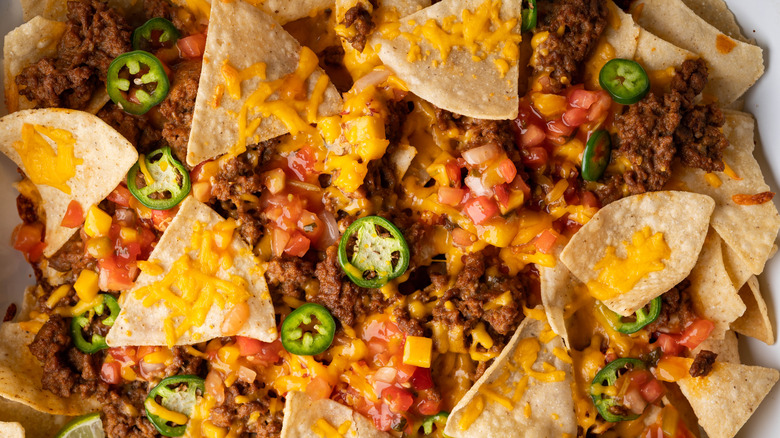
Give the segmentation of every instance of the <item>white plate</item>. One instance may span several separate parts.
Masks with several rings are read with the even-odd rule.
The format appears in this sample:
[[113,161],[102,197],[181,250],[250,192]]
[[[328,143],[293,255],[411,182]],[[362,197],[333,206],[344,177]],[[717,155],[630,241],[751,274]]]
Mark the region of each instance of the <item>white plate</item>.
[[[780,39],[780,2],[773,0],[727,0],[746,36],[754,39],[764,50],[766,73],[747,94],[745,109],[757,118],[760,141],[756,153],[768,183],[774,192],[780,193],[780,118]],[[7,206],[0,209],[0,291],[0,318],[12,301],[19,304],[24,288],[34,283],[32,270],[20,255],[8,245],[13,227],[20,222],[15,206],[16,193],[10,185],[19,179],[15,165],[3,156],[0,160],[0,206]],[[780,435],[780,400],[778,387],[775,387],[740,433],[738,437],[771,437]],[[742,337],[740,350],[743,363],[772,367],[780,370],[780,345],[769,346],[749,338]],[[768,262],[765,272],[760,278],[762,289],[770,310],[770,315],[776,330],[775,315],[780,314],[780,296],[772,296],[770,291],[780,292],[780,255]],[[22,15],[18,0],[0,0],[0,10],[4,11],[0,19],[0,34],[4,35],[22,22]],[[1,109],[5,115],[4,103]]]

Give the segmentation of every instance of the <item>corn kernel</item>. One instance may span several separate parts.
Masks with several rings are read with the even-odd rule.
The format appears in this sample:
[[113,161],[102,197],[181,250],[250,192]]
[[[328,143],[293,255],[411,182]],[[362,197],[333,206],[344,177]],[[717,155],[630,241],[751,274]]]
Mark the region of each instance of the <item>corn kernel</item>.
[[138,234],[139,234],[137,230],[129,227],[120,227],[120,236],[123,242],[127,243],[132,242],[136,242],[138,239]]
[[104,236],[108,234],[111,226],[112,220],[111,216],[101,210],[96,206],[92,206],[88,211],[85,219],[84,230],[87,235],[91,237],[95,237]]
[[84,269],[81,272],[73,287],[81,300],[85,302],[92,301],[97,295],[100,290],[98,284],[98,274],[92,270]]
[[236,363],[240,355],[239,348],[234,345],[225,345],[218,350],[218,358],[223,362],[230,365]]
[[407,336],[404,347],[403,364],[412,365],[425,368],[430,368],[431,363],[432,339],[424,337],[412,336]]

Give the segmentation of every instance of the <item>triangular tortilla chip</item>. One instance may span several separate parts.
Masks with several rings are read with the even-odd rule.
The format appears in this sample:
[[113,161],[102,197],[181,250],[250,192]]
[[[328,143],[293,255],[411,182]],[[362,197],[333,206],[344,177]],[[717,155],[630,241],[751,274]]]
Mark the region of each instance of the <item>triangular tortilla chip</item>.
[[651,234],[662,233],[671,255],[663,260],[664,268],[647,274],[638,281],[631,290],[614,297],[602,300],[607,307],[624,316],[630,315],[686,278],[695,264],[709,227],[709,219],[714,207],[714,201],[707,196],[673,191],[649,193],[627,197],[612,203],[599,210],[593,218],[574,235],[561,253],[561,260],[577,278],[585,284],[597,280],[599,273],[594,266],[604,257],[608,247],[615,247],[617,257],[623,259],[627,258],[625,243],[631,242],[634,235],[649,227]]
[[[290,131],[280,117],[257,110],[264,101],[260,97],[266,84],[295,73],[303,50],[298,42],[269,15],[242,0],[229,2],[214,1],[212,11],[188,148],[187,161],[191,166],[218,156],[236,148],[241,153],[239,143],[252,144],[276,137]],[[280,100],[278,90],[264,102],[276,102],[285,108],[273,107],[274,114],[286,113],[285,118],[301,118],[304,125],[315,122],[312,118],[332,115],[341,110],[341,96],[322,70],[316,66],[316,54],[314,71],[302,84],[306,99],[315,111],[300,113]],[[230,83],[238,86],[239,99],[235,99],[230,91],[223,72],[227,67],[234,70]],[[261,63],[265,65],[265,80],[260,77]],[[246,78],[240,78],[240,71],[253,71]]]
[[[469,437],[505,437],[510,430],[513,437],[546,437],[576,435],[577,426],[572,395],[572,366],[560,358],[566,355],[561,339],[555,335],[547,344],[538,339],[550,329],[546,322],[527,317],[499,356],[461,400],[450,415],[445,428],[445,434],[454,438]],[[527,374],[523,369],[522,361],[530,361],[532,371],[542,372],[545,364],[552,365],[560,376],[552,382],[543,382]]]
[[[479,54],[479,60],[467,50],[459,46],[454,47],[444,60],[440,51],[426,36],[419,36],[419,42],[412,46],[410,39],[416,28],[422,28],[430,19],[441,25],[444,20],[453,20],[460,22],[466,10],[473,12],[486,3],[485,0],[444,0],[402,19],[399,34],[375,32],[369,42],[373,46],[378,45],[378,54],[384,64],[393,70],[398,77],[403,80],[411,92],[439,107],[458,114],[483,119],[514,119],[518,112],[518,91],[519,61],[507,62],[499,56],[506,44],[518,44],[504,41],[495,46],[491,53]],[[521,2],[502,2],[500,16],[502,21],[516,20],[516,25],[511,29],[510,35],[520,36]],[[419,56],[410,55],[410,49],[416,54],[419,47]],[[499,63],[506,69],[502,74]]]
[[610,12],[615,18],[609,19],[606,27],[601,37],[605,41],[611,45],[614,50],[615,58],[633,59],[637,46],[637,40],[640,34],[641,29],[634,21],[630,14],[627,14],[611,0],[607,2]]
[[722,255],[722,240],[715,231],[710,229],[695,266],[688,277],[691,283],[688,290],[690,294],[694,309],[698,315],[709,320],[714,323],[715,327],[710,337],[714,339],[721,339],[729,329],[730,324],[742,315],[746,308],[733,285],[724,265]]
[[666,41],[699,55],[707,62],[709,69],[709,80],[704,93],[715,97],[723,105],[729,104],[741,96],[764,72],[762,49],[757,46],[734,40],[727,36],[698,16],[680,0],[640,0],[631,7],[637,12],[637,20],[640,25]]
[[290,438],[324,436],[330,436],[320,429],[330,427],[339,430],[342,425],[347,428],[346,422],[349,426],[346,433],[341,433],[342,436],[352,438],[391,438],[390,434],[377,430],[371,421],[348,407],[330,399],[320,399],[315,401],[304,392],[293,391],[287,394],[284,409],[283,427],[281,433],[281,438]]
[[743,34],[733,14],[724,0],[682,0],[686,5],[700,17],[719,30],[732,38],[745,42],[749,41]]
[[[46,216],[44,256],[52,256],[79,228],[65,228],[60,225],[71,201],[78,201],[84,212],[107,197],[124,178],[127,172],[137,160],[138,156],[135,148],[120,134],[99,118],[88,113],[77,111],[60,109],[21,110],[0,119],[0,150],[13,161],[33,180],[41,196]],[[21,141],[23,125],[39,125],[69,132],[75,141],[73,148],[74,158],[83,162],[75,166],[75,175],[68,179],[66,183],[72,193],[68,194],[57,188],[47,185],[36,183],[36,179],[28,173],[22,158],[16,150],[14,144]]]
[[773,345],[775,341],[775,336],[771,320],[766,302],[762,296],[757,278],[753,275],[739,291],[739,295],[744,302],[747,308],[743,315],[731,324],[732,329],[741,334],[755,338],[769,345]]
[[[52,20],[63,21],[67,20],[67,6],[68,0],[18,0],[22,7],[23,17],[24,21],[30,21],[37,16]],[[143,1],[133,0],[105,0],[110,7],[118,9],[124,16],[132,16],[142,13]]]
[[0,437],[7,438],[25,438],[25,430],[21,424],[17,422],[4,422],[0,421]]
[[687,377],[677,382],[690,403],[699,419],[699,423],[711,438],[733,438],[750,417],[777,381],[780,374],[777,370],[762,367],[720,362],[716,362],[711,373],[704,377]]
[[753,276],[745,261],[721,238],[722,244],[722,249],[724,265],[735,288],[735,289],[740,290],[751,276]]
[[550,325],[553,331],[561,337],[567,348],[571,347],[568,335],[566,323],[565,312],[566,306],[575,300],[576,293],[582,293],[587,294],[587,291],[578,292],[579,288],[585,287],[573,276],[564,263],[557,262],[554,267],[539,267],[540,285],[542,302]]
[[[174,313],[166,300],[147,306],[135,291],[156,283],[164,278],[176,261],[183,257],[194,259],[201,253],[197,250],[190,250],[194,230],[198,223],[205,225],[205,229],[211,230],[223,220],[216,212],[189,196],[180,206],[179,212],[168,227],[148,259],[162,268],[164,273],[154,276],[143,271],[136,281],[133,289],[124,293],[121,298],[122,310],[107,336],[107,343],[111,346],[166,345],[165,319]],[[230,313],[232,306],[227,302],[223,309],[215,302],[208,310],[203,324],[191,328],[175,340],[175,345],[187,345],[227,335],[242,335],[270,343],[277,338],[276,324],[271,300],[262,270],[247,244],[234,232],[229,248],[232,258],[232,265],[228,270],[220,266],[215,275],[222,280],[235,283],[238,276],[246,282],[246,289],[251,295],[247,301],[250,310],[248,318],[237,333],[223,333],[221,327],[224,320]],[[170,289],[177,289],[173,293],[181,293],[174,284]],[[178,323],[184,318],[176,317],[174,323]]]
[[298,0],[294,1],[286,0],[247,0],[251,3],[260,8],[275,18],[281,25],[308,16],[313,16],[327,8],[333,8],[335,0]]
[[734,331],[729,330],[724,335],[723,339],[715,339],[711,336],[706,339],[690,353],[693,358],[702,350],[706,350],[711,351],[717,354],[717,361],[722,362],[726,362],[738,364],[741,363],[739,352],[738,339]]
[[41,380],[43,372],[41,365],[30,352],[28,347],[34,339],[34,335],[21,329],[18,323],[3,323],[0,327],[0,358],[0,397],[26,405],[39,411],[52,414],[73,416],[85,414],[98,409],[99,404],[95,398],[85,398],[75,394],[66,399],[58,396],[42,388]]
[[686,190],[707,195],[715,199],[716,205],[711,222],[712,226],[726,243],[743,259],[752,273],[756,275],[761,273],[772,249],[780,226],[780,215],[772,201],[757,205],[738,205],[733,200],[733,195],[744,194],[752,195],[770,191],[758,163],[753,155],[754,143],[754,122],[751,115],[734,111],[724,111],[726,118],[723,131],[730,143],[723,153],[723,160],[734,172],[739,179],[735,179],[723,172],[714,172],[722,184],[718,187],[712,186],[705,177],[706,173],[700,169],[684,168],[677,162],[672,172],[672,186],[678,187],[681,181]]
[[637,49],[635,53],[634,58],[643,65],[645,69],[651,72],[663,70],[680,66],[685,60],[695,58],[696,55],[688,51],[666,41],[658,37],[645,29],[641,28],[637,42]]
[[[27,435],[31,437],[52,437],[69,421],[69,417],[40,412],[25,405],[0,398],[0,425],[3,422],[9,422],[18,424],[25,429]],[[0,426],[0,437],[5,437],[3,430]]]

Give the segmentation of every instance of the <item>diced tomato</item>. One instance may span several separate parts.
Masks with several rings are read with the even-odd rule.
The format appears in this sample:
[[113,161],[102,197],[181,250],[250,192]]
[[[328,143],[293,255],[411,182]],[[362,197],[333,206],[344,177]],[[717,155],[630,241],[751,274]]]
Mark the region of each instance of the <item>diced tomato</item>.
[[61,222],[62,227],[74,228],[79,227],[84,221],[84,214],[83,209],[80,203],[76,200],[72,200],[69,204],[67,208],[66,212]]
[[430,368],[416,367],[416,369],[412,375],[410,381],[413,388],[417,391],[433,388],[433,382]]
[[445,170],[449,179],[450,183],[455,187],[461,187],[461,168],[456,160],[451,160],[445,164]]
[[679,345],[677,341],[673,336],[668,334],[663,333],[659,335],[656,343],[658,347],[659,345],[665,355],[669,355],[676,356],[680,354],[683,350],[682,346]]
[[101,365],[100,377],[103,381],[109,384],[114,385],[120,384],[122,382],[121,373],[121,364],[118,362],[106,362]]
[[396,371],[397,369],[395,380],[396,381],[403,384],[411,381],[418,368],[418,367],[401,362],[400,364],[396,365]]
[[509,190],[507,184],[500,184],[493,187],[493,190],[495,194],[496,199],[501,206],[507,207],[509,202],[510,197]]
[[421,415],[428,416],[437,414],[441,409],[441,400],[437,400],[429,398],[420,398],[416,405],[416,409]]
[[590,106],[588,116],[588,121],[593,122],[598,120],[605,116],[605,113],[611,108],[612,104],[612,100],[610,95],[605,91],[601,90],[596,92],[598,99],[594,104]]
[[580,108],[570,108],[563,114],[562,119],[565,124],[571,127],[577,127],[588,121],[588,111],[584,109]]
[[205,50],[206,40],[206,35],[201,33],[188,36],[177,41],[177,45],[183,57],[188,58],[198,58],[202,56]]
[[702,342],[707,339],[714,328],[714,323],[705,319],[697,319],[687,327],[680,336],[678,343],[690,349],[694,349]]
[[107,199],[123,207],[130,207],[130,202],[133,197],[128,188],[120,183],[108,196]]
[[583,191],[581,195],[581,205],[590,208],[599,208],[600,204],[597,197],[590,191]]
[[559,236],[554,230],[546,229],[538,235],[534,241],[534,244],[539,251],[545,254],[550,254]]
[[273,228],[272,235],[272,252],[274,256],[281,256],[284,252],[290,239],[291,234],[286,231],[279,228]]
[[575,88],[570,91],[568,96],[568,100],[570,105],[575,108],[584,109],[589,109],[593,104],[599,100],[599,96],[598,92],[588,91],[581,88]]
[[299,230],[311,241],[316,242],[324,232],[326,227],[323,221],[315,214],[307,210],[303,210],[297,224]]
[[37,262],[40,258],[46,245],[43,241],[44,237],[44,228],[42,223],[33,223],[31,224],[19,224],[14,230],[12,236],[12,246],[17,250],[21,251],[30,262]]
[[276,363],[280,358],[280,352],[284,349],[279,338],[270,343],[263,342],[248,338],[243,338],[246,340],[255,341],[259,343],[259,345],[254,345],[250,348],[246,347],[242,348],[240,337],[237,337],[237,341],[242,357],[246,351],[247,352],[251,351],[251,355],[256,359],[267,362]]
[[511,183],[514,179],[517,174],[517,169],[515,165],[511,160],[507,158],[500,162],[498,167],[498,171],[500,175],[504,178],[507,183]]
[[659,381],[654,378],[652,378],[649,380],[640,387],[640,391],[644,399],[649,403],[654,403],[660,399],[664,395],[665,391],[664,387]]
[[480,196],[470,201],[465,205],[464,210],[473,222],[478,225],[483,223],[494,216],[498,213],[498,207],[493,200],[484,196]]
[[538,146],[544,141],[546,137],[544,129],[539,126],[535,124],[528,124],[526,129],[524,129],[520,135],[520,145],[524,148],[526,148]]
[[159,350],[159,347],[153,346],[140,346],[138,349],[137,354],[137,358],[139,361],[149,354]]
[[137,354],[137,349],[134,347],[115,347],[108,349],[108,353],[117,361],[124,363],[134,363],[138,361]]
[[165,231],[170,223],[173,219],[178,211],[178,207],[166,210],[151,210],[151,215],[154,226],[157,230],[161,231]]
[[511,190],[518,190],[523,192],[525,199],[529,199],[531,190],[529,185],[519,176],[517,176],[510,185]]
[[311,242],[308,238],[301,233],[296,230],[291,236],[284,250],[285,254],[297,257],[303,257],[309,249]]
[[551,121],[547,123],[547,129],[548,133],[547,138],[553,140],[563,137],[568,137],[574,132],[574,128],[566,124],[562,118]]
[[313,400],[325,399],[329,398],[333,388],[326,380],[321,377],[314,377],[308,384],[305,391]]
[[531,147],[523,150],[523,155],[522,160],[525,165],[535,170],[543,167],[548,163],[549,158],[547,150],[543,147]]
[[389,407],[392,412],[401,413],[407,412],[413,403],[413,396],[407,391],[398,387],[392,386],[385,389],[382,393],[382,399]]
[[101,290],[127,290],[133,286],[135,273],[137,269],[135,266],[129,267],[127,262],[118,257],[112,255],[98,261],[99,273],[99,285]]
[[114,251],[117,258],[119,258],[118,263],[127,263],[136,261],[138,257],[141,253],[141,247],[140,243],[136,241],[124,242],[120,239],[117,239],[114,247]]
[[476,240],[474,235],[467,231],[461,228],[453,228],[452,234],[453,242],[457,245],[466,247],[472,245]]
[[438,195],[439,202],[446,205],[455,206],[460,205],[468,190],[454,187],[443,186],[439,188]]
[[314,151],[310,146],[306,145],[297,151],[287,156],[288,166],[298,180],[305,181],[307,176],[315,172],[314,166],[316,162],[316,157]]

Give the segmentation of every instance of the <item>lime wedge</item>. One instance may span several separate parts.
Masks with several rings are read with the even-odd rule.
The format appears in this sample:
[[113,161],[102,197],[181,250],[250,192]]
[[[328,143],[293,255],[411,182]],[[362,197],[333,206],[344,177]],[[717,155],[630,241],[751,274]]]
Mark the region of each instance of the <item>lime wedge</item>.
[[105,435],[99,413],[98,412],[81,416],[76,418],[64,426],[55,438],[105,438]]

